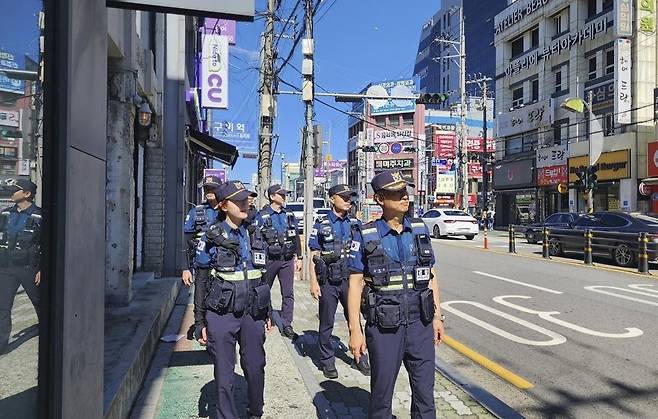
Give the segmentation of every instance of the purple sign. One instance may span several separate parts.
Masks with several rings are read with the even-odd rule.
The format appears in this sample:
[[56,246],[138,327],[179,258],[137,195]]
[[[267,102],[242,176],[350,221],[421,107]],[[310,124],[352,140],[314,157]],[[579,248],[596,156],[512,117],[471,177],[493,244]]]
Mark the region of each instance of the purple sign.
[[316,168],[315,170],[314,168],[314,176],[317,177],[325,177],[326,173],[324,169],[320,168]]
[[236,41],[236,21],[232,20],[222,19],[209,18],[205,18],[205,24],[204,22],[205,30],[205,34],[213,34],[224,35],[228,37],[229,43],[231,45],[235,45]]
[[204,169],[204,178],[208,176],[214,176],[218,177],[221,182],[226,182],[226,176],[227,174],[225,169]]
[[332,160],[328,161],[325,161],[324,164],[325,169],[330,171],[344,168],[347,164],[347,160]]

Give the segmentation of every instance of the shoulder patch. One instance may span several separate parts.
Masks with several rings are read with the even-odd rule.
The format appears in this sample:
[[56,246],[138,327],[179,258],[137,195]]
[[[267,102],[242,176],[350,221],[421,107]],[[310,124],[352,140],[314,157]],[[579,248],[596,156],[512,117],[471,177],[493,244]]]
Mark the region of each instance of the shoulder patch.
[[197,246],[197,250],[202,252],[206,249],[205,248],[206,243],[202,240],[200,240]]
[[354,252],[358,252],[360,248],[360,244],[361,244],[359,241],[353,240],[351,245],[350,250]]

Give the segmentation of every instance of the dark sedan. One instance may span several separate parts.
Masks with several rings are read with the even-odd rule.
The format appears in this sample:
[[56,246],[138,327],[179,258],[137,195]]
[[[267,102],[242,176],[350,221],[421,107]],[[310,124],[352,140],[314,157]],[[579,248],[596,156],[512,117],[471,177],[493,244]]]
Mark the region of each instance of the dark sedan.
[[[565,252],[584,253],[584,231],[589,230],[593,231],[592,248],[592,254],[612,259],[618,265],[627,267],[636,266],[638,249],[638,233],[644,232],[648,234],[649,243],[647,247],[649,260],[655,260],[658,255],[658,218],[636,213],[611,212],[608,211],[582,215],[571,225],[572,231],[564,230],[556,232],[549,236],[549,254],[554,255],[559,255]],[[628,233],[623,235],[618,233]]]
[[582,214],[570,212],[558,212],[547,217],[543,223],[537,223],[531,224],[526,227],[525,236],[528,243],[535,244],[543,241],[543,227],[566,229],[570,228]]

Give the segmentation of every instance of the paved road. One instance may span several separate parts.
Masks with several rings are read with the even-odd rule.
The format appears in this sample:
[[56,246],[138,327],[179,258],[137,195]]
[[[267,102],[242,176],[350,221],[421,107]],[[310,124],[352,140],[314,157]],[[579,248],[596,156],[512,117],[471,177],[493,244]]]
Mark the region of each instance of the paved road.
[[655,280],[638,275],[574,265],[573,262],[547,261],[530,257],[475,249],[477,242],[454,240],[433,240],[438,256],[442,293],[442,308],[447,317],[447,334],[533,384],[533,388],[522,392],[469,361],[451,360],[463,374],[481,385],[528,417],[655,417],[658,409],[658,363],[655,349],[658,344],[658,284]]

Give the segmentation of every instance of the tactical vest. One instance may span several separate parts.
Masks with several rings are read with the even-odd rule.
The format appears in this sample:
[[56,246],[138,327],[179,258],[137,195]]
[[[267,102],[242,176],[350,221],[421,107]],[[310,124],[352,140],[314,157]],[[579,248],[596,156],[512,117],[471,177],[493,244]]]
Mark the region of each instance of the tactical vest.
[[206,307],[220,313],[231,312],[238,314],[249,313],[256,319],[263,319],[268,315],[270,294],[268,284],[262,282],[263,271],[267,261],[262,238],[258,232],[251,235],[247,232],[247,239],[250,243],[251,259],[247,261],[241,261],[240,243],[228,239],[228,232],[220,222],[211,226],[206,234],[209,240],[216,249],[210,264],[210,283],[207,289],[205,301]]
[[350,248],[354,237],[359,228],[358,220],[350,219],[350,234],[340,240],[336,240],[336,233],[334,230],[334,224],[326,217],[321,223],[317,234],[321,249],[320,256],[326,266],[326,278],[330,283],[335,284],[339,283],[349,277],[349,271],[347,265],[348,258],[350,254]]
[[290,213],[286,214],[287,228],[285,232],[279,232],[274,228],[271,215],[265,209],[261,214],[263,221],[263,225],[260,230],[267,247],[268,258],[271,260],[289,260],[294,256],[295,250],[295,245],[294,240],[297,235],[294,214]]
[[39,208],[34,208],[30,214],[23,229],[15,234],[8,231],[9,225],[9,219],[11,212],[8,208],[0,213],[0,266],[38,266],[40,255],[40,245],[41,211]]

